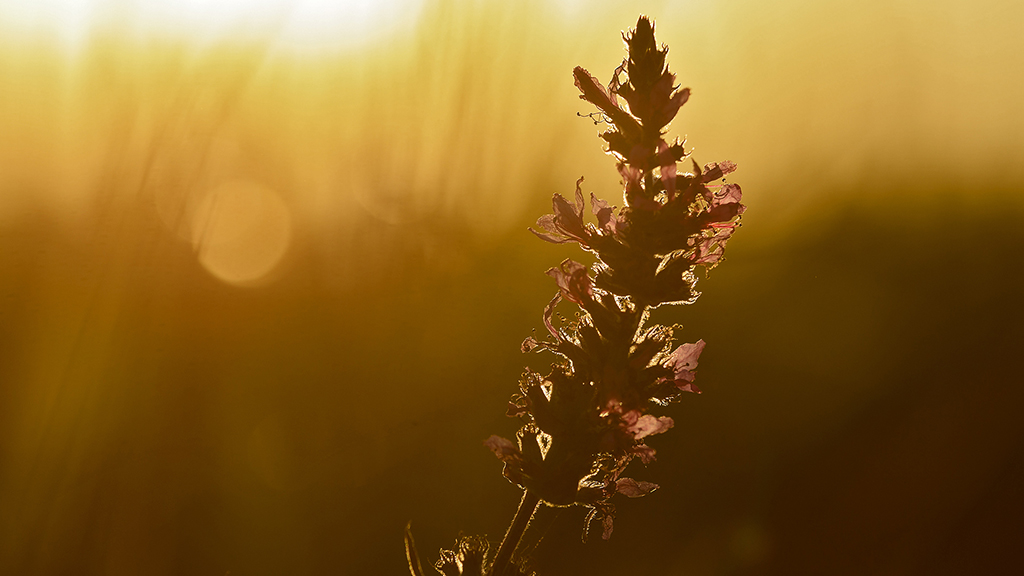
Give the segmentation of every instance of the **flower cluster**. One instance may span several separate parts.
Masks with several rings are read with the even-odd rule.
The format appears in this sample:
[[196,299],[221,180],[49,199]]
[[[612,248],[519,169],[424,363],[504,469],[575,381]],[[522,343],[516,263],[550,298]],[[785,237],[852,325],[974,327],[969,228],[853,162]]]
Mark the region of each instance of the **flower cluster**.
[[[689,156],[682,141],[667,142],[663,134],[689,96],[689,89],[679,89],[665,63],[667,48],[657,46],[652,23],[641,15],[634,30],[623,36],[629,53],[606,87],[582,67],[573,71],[582,98],[596,106],[609,129],[601,135],[615,160],[623,185],[623,207],[619,209],[590,194],[590,210],[595,222],[588,222],[581,177],[571,201],[555,193],[552,214],[539,217],[534,235],[556,244],[575,242],[597,258],[591,267],[569,259],[547,271],[559,288],[541,315],[549,337],[525,339],[522,351],[548,351],[557,356],[546,376],[527,368],[520,381],[519,391],[509,402],[507,415],[524,420],[515,441],[493,435],[484,442],[504,464],[504,476],[525,490],[520,505],[498,550],[493,550],[485,538],[460,536],[452,550],[443,550],[435,568],[443,576],[531,576],[533,572],[516,551],[538,505],[589,507],[583,538],[594,520],[600,522],[604,539],[611,535],[615,510],[611,500],[617,493],[633,499],[651,493],[659,486],[622,475],[630,461],[653,462],[656,452],[645,439],[673,428],[673,419],[652,413],[687,393],[701,393],[693,381],[705,341],[675,345],[674,328],[650,323],[650,310],[664,304],[689,304],[697,300],[695,268],[718,266],[743,211],[740,186],[723,181],[736,167],[731,161],[679,167]],[[411,576],[425,576],[409,528],[404,539]],[[564,299],[580,308],[575,321],[556,321],[556,308]]]
[[[639,498],[658,486],[622,476],[628,463],[638,457],[645,465],[655,458],[655,450],[646,444],[646,438],[674,427],[673,419],[650,413],[686,393],[700,393],[693,380],[704,341],[674,345],[672,327],[648,323],[651,310],[661,305],[695,302],[696,266],[713,267],[722,261],[724,250],[743,213],[740,187],[722,180],[737,167],[731,162],[681,165],[689,156],[682,141],[666,142],[665,129],[691,94],[688,88],[680,89],[665,63],[667,48],[656,43],[652,22],[641,15],[634,30],[623,35],[629,54],[605,87],[583,67],[573,70],[581,98],[595,105],[609,128],[602,136],[622,178],[624,206],[619,210],[591,194],[590,211],[596,222],[587,222],[582,180],[577,181],[573,201],[555,193],[552,213],[539,218],[533,234],[552,243],[575,242],[597,258],[591,267],[569,259],[548,271],[559,290],[542,313],[549,337],[524,340],[523,351],[550,351],[558,357],[546,376],[528,369],[520,380],[520,390],[509,403],[508,415],[525,420],[514,441],[492,435],[485,443],[504,464],[504,476],[551,506],[583,505],[590,508],[584,535],[593,519],[601,522],[605,539],[611,534],[614,508],[610,500],[616,494]],[[555,307],[564,299],[579,307],[580,313],[574,322],[556,322]]]

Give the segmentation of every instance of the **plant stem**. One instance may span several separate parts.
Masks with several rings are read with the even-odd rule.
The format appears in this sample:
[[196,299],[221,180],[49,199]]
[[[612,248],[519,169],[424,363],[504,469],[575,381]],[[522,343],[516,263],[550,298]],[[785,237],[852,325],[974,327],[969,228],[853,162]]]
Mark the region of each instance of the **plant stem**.
[[533,515],[540,503],[540,498],[529,491],[524,491],[523,497],[515,515],[499,547],[489,572],[488,576],[503,576],[509,566],[512,556],[519,544],[528,526]]
[[405,532],[405,543],[406,557],[410,568],[411,576],[423,576],[424,574],[422,566],[416,550],[414,540],[411,531],[411,521],[406,525]]

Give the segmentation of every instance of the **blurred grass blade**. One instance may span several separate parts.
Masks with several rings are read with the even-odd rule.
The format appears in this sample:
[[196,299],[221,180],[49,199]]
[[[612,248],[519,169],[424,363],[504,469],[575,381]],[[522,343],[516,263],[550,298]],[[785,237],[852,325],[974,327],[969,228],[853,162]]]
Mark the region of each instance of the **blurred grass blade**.
[[411,531],[411,521],[405,526],[405,534],[404,538],[406,554],[410,570],[412,576],[424,576],[423,569],[416,550],[414,540]]

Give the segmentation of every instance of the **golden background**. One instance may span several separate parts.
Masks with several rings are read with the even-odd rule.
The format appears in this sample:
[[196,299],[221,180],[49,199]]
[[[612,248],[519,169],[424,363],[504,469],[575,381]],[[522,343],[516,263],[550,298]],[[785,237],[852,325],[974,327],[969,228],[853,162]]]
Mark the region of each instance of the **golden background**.
[[524,364],[543,370],[550,359],[518,353],[556,287],[542,272],[566,257],[587,258],[575,247],[546,245],[525,230],[583,175],[585,189],[621,206],[617,174],[572,83],[571,69],[580,64],[605,81],[624,54],[619,34],[645,12],[654,18],[672,68],[694,93],[672,126],[701,163],[732,159],[749,208],[722,265],[697,285],[705,293],[694,306],[658,310],[660,321],[685,323],[684,341],[707,340],[698,381],[704,392],[671,407],[677,428],[652,440],[660,459],[632,475],[663,485],[646,499],[622,502],[611,541],[579,542],[583,510],[562,511],[535,551],[540,574],[614,574],[1009,574],[1024,564],[1014,550],[1024,535],[1024,380],[1017,357],[1024,349],[1024,4],[1010,0],[585,2],[422,0],[345,13],[307,34],[286,24],[300,2],[259,11],[241,0],[210,29],[197,1],[165,10],[200,10],[179,26],[143,24],[146,2],[49,2],[33,16],[7,0],[0,7],[0,574],[405,574],[401,529],[411,519],[421,552],[432,560],[461,530],[500,539],[519,497],[481,441],[492,433],[511,437],[517,424],[503,415]]

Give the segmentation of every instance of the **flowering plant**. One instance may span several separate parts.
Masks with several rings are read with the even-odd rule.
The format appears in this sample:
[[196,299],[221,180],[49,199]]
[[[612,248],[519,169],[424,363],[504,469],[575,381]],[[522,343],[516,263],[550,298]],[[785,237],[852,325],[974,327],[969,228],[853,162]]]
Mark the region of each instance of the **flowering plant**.
[[[493,435],[484,442],[504,464],[503,475],[523,490],[522,502],[498,550],[492,555],[483,537],[462,537],[454,550],[444,551],[435,566],[445,576],[504,576],[532,573],[512,557],[535,510],[542,504],[555,507],[582,506],[589,509],[584,528],[584,539],[596,519],[606,540],[612,534],[615,495],[635,498],[651,493],[659,486],[622,475],[630,461],[653,462],[656,452],[645,439],[673,428],[673,418],[656,415],[656,409],[680,398],[685,393],[701,393],[693,381],[704,341],[674,345],[675,328],[649,323],[650,311],[664,304],[692,304],[697,298],[695,268],[717,266],[744,210],[740,186],[723,181],[737,167],[729,161],[700,166],[690,158],[691,171],[680,170],[679,163],[690,156],[681,141],[666,142],[665,129],[691,94],[688,88],[679,89],[665,63],[668,47],[657,45],[651,20],[641,15],[635,29],[623,35],[629,54],[605,86],[581,66],[572,71],[582,98],[598,108],[597,116],[610,127],[602,135],[622,177],[624,206],[619,210],[591,194],[590,207],[596,223],[586,221],[582,177],[577,182],[572,202],[555,193],[552,213],[538,218],[534,234],[551,243],[575,242],[597,258],[591,267],[569,259],[547,271],[559,288],[541,316],[549,336],[543,339],[526,338],[521,350],[552,352],[557,357],[546,376],[527,368],[508,406],[508,415],[524,421],[514,441]],[[581,309],[576,320],[556,322],[555,308],[564,299]],[[424,575],[410,533],[406,532],[406,548],[412,576]]]

